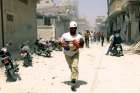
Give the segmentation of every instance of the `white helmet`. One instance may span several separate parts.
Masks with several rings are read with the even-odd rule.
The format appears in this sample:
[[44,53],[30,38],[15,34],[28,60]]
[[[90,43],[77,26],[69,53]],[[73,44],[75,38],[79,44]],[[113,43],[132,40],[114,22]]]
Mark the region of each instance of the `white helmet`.
[[71,21],[69,25],[71,27],[77,27],[77,23],[75,21]]
[[6,52],[7,52],[7,48],[5,47],[1,49],[1,51]]

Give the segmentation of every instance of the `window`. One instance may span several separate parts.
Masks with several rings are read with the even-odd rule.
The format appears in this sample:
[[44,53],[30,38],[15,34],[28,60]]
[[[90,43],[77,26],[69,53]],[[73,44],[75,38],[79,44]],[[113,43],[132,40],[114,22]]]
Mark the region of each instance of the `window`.
[[28,4],[28,0],[18,0],[21,2],[25,4]]
[[125,14],[121,15],[123,16],[123,23],[125,20]]
[[13,22],[14,20],[14,16],[10,14],[7,14],[7,21],[9,21]]
[[45,17],[44,21],[44,25],[46,25],[50,26],[51,25],[51,21],[50,18],[46,17]]
[[37,15],[37,19],[43,19],[43,16],[39,15]]

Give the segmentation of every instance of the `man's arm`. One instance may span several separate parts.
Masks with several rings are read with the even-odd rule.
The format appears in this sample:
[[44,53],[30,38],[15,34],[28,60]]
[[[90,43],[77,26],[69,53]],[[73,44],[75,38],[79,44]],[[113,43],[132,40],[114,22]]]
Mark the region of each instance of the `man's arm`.
[[64,35],[63,34],[59,40],[59,45],[62,47],[66,46],[65,45]]

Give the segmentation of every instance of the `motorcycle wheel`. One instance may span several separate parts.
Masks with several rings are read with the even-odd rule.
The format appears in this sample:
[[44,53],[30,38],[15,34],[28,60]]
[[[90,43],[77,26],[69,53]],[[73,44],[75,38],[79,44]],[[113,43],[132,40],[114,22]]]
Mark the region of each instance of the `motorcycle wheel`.
[[10,69],[9,71],[8,69],[7,75],[10,80],[15,81],[17,80],[17,77],[15,73],[14,69]]
[[35,52],[37,55],[41,55],[41,53],[42,53],[40,49],[36,48],[35,47]]
[[31,56],[24,58],[24,61],[23,66],[28,67],[28,66],[32,66],[32,59],[29,57]]
[[42,53],[42,51],[41,50],[37,50],[36,54],[37,53],[39,55],[43,54]]
[[46,53],[45,54],[46,57],[51,57],[51,52],[48,52]]

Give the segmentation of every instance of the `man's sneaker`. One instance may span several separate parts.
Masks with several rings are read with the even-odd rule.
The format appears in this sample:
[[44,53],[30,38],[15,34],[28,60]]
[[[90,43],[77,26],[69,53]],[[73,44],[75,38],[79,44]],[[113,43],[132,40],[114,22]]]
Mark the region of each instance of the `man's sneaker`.
[[76,82],[76,79],[72,79],[71,82],[73,84],[77,83]]
[[71,88],[72,91],[76,91],[76,79],[72,79],[71,82],[72,83]]
[[76,91],[76,87],[73,85],[72,87],[71,85],[71,90],[74,91]]

